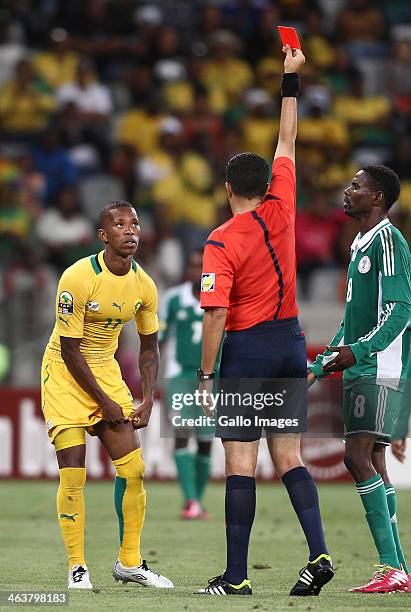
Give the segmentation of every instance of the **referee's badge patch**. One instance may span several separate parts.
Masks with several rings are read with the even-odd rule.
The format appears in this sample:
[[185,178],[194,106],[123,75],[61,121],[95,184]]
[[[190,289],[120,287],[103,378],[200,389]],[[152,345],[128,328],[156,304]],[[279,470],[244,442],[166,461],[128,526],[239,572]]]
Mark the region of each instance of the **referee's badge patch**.
[[203,273],[201,277],[201,291],[204,292],[214,292],[215,290],[215,273]]
[[58,312],[61,314],[69,315],[73,314],[73,310],[74,302],[73,297],[70,292],[66,291],[62,291],[59,295],[58,302]]
[[370,258],[366,255],[361,258],[361,259],[358,265],[358,271],[363,274],[367,273],[370,270],[371,266],[371,262]]

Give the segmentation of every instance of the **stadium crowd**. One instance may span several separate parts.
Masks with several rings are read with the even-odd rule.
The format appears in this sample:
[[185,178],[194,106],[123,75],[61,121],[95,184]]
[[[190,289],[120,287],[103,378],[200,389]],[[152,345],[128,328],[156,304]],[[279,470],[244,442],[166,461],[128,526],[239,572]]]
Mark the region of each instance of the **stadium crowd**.
[[[113,199],[128,199],[136,204],[143,231],[138,260],[157,283],[160,293],[181,279],[185,258],[229,214],[224,187],[224,170],[227,160],[237,152],[250,150],[270,159],[279,124],[279,87],[283,59],[275,27],[278,23],[297,27],[307,58],[300,101],[297,158],[298,193],[297,244],[301,297],[313,301],[321,294],[321,279],[331,272],[343,294],[345,263],[355,228],[342,212],[342,188],[362,164],[388,163],[401,176],[402,194],[392,213],[401,231],[411,239],[411,3],[407,0],[73,0],[7,0],[0,11],[0,343],[11,349],[13,361],[21,366],[8,374],[11,384],[36,383],[39,359],[54,320],[53,301],[58,274],[75,260],[99,249],[94,232],[100,206]],[[0,357],[0,378],[7,375],[6,358]]]

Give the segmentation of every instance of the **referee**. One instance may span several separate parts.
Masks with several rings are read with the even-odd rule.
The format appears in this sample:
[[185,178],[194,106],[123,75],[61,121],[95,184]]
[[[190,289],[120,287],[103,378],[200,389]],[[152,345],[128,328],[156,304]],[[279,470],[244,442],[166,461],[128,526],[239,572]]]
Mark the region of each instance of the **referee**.
[[[307,363],[305,339],[297,318],[296,286],[295,227],[296,205],[295,147],[297,127],[297,99],[300,83],[299,73],[305,61],[303,52],[286,46],[281,90],[282,100],[279,136],[272,166],[272,179],[268,184],[269,167],[265,160],[253,153],[240,153],[227,163],[225,184],[233,217],[210,234],[204,251],[201,296],[201,305],[205,312],[203,323],[202,360],[198,376],[203,410],[209,416],[214,414],[212,395],[215,362],[225,328],[227,333],[223,346],[220,374],[222,389],[244,389],[250,384],[258,387],[257,379],[294,380],[294,384],[287,386],[287,401],[283,414],[299,418],[286,420],[294,425],[286,433],[273,427],[264,426],[268,446],[275,470],[284,483],[305,535],[309,549],[309,561],[291,591],[291,595],[318,595],[323,585],[333,578],[332,563],[325,544],[315,483],[303,463],[300,454],[300,433],[305,430],[307,399],[306,377]],[[226,494],[225,498],[227,565],[224,573],[210,580],[206,587],[198,590],[195,594],[214,595],[251,595],[252,591],[247,572],[249,538],[254,518],[256,499],[255,474],[259,442],[263,427],[255,422],[256,410],[219,404],[216,436],[222,439],[226,460]],[[258,414],[270,416],[265,405]]]

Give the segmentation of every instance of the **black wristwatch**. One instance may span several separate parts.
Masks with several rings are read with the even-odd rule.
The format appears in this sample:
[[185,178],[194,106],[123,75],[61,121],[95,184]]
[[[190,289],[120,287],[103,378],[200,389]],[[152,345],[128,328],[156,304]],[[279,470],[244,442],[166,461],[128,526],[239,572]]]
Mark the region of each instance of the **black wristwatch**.
[[206,375],[200,367],[197,371],[197,379],[200,381],[213,380],[215,376],[214,370],[212,373],[207,374]]

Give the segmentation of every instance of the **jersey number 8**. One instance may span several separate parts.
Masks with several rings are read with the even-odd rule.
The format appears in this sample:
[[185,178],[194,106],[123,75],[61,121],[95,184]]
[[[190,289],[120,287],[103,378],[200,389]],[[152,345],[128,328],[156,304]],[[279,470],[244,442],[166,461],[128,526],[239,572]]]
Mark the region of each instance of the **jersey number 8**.
[[349,278],[347,288],[346,301],[347,303],[351,301],[352,297],[352,278]]

